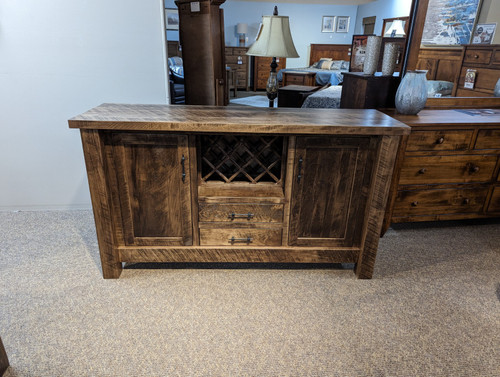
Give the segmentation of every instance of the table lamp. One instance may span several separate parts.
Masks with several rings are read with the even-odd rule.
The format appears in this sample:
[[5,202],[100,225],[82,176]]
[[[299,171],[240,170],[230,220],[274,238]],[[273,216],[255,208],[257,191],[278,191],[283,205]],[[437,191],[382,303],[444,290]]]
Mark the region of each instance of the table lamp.
[[272,57],[271,69],[269,78],[266,87],[267,96],[269,100],[269,107],[274,107],[274,100],[277,96],[278,92],[278,83],[276,70],[277,66],[276,57],[291,58],[298,58],[299,56],[295,48],[291,35],[289,24],[289,18],[286,16],[278,16],[278,10],[275,5],[273,16],[263,16],[261,25],[256,40],[248,50],[247,55],[267,57]]
[[237,26],[237,30],[236,30],[239,37],[239,45],[240,47],[244,47],[245,45],[245,35],[246,35],[248,31],[248,27],[246,23],[238,23]]

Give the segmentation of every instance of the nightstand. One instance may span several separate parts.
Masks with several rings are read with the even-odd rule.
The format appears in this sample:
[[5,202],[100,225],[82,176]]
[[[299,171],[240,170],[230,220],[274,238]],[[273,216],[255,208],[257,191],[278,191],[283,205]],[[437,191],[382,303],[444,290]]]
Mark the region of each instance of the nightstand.
[[296,85],[315,86],[315,73],[310,72],[294,71],[283,71],[283,86],[292,85]]
[[361,72],[343,72],[344,77],[342,87],[342,91],[340,108],[352,108],[356,109],[369,108],[393,108],[394,106],[396,92],[400,82],[400,77],[396,76],[366,75]]
[[307,96],[308,96],[316,91],[321,87],[317,86],[292,85],[288,85],[278,89],[278,107],[287,107],[300,108]]

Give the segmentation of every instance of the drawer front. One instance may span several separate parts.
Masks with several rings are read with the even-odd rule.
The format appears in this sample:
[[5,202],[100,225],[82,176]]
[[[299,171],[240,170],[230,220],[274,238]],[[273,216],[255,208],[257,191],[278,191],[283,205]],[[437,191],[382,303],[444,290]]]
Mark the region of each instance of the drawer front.
[[436,150],[440,151],[449,150],[467,150],[473,135],[473,130],[446,130],[444,131],[412,131],[409,137],[406,150],[411,151],[417,151],[421,150],[425,151],[430,150]]
[[495,65],[500,65],[500,50],[495,50],[493,54],[493,57],[491,63]]
[[394,206],[393,217],[409,216],[466,213],[476,213],[481,211],[488,192],[487,188],[474,189],[446,189],[426,190],[404,191],[399,191]]
[[200,228],[200,245],[205,246],[277,246],[281,246],[282,240],[282,227],[272,228],[235,228]]
[[[498,79],[499,73],[497,69],[483,68],[476,68],[476,76],[473,90],[480,90],[489,92],[491,97],[492,96],[495,85]],[[459,86],[460,88],[464,88],[465,78],[467,67],[463,67],[461,72]]]
[[487,182],[491,180],[497,159],[496,155],[487,155],[483,156],[477,155],[464,155],[460,156],[442,156],[420,157],[405,157],[401,173],[399,185],[424,184],[455,183],[478,182]]
[[492,196],[487,210],[489,212],[500,212],[500,186],[499,186],[494,187],[494,188]]
[[479,130],[475,145],[475,149],[500,149],[500,129],[491,129],[487,130]]
[[492,50],[472,49],[467,49],[467,50],[465,54],[463,62],[466,63],[485,64],[489,64],[491,59],[492,54]]
[[304,82],[305,76],[301,75],[286,74],[286,85],[305,85]]
[[245,223],[281,223],[283,220],[283,204],[258,204],[250,203],[232,204],[199,203],[199,222],[222,222]]

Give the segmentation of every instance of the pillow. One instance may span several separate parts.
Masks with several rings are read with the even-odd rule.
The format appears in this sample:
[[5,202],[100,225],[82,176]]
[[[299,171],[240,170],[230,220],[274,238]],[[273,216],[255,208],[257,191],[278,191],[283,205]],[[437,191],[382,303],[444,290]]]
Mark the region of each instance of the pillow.
[[332,62],[331,60],[330,70],[340,70],[343,62],[342,60],[333,60]]
[[453,87],[453,82],[434,80],[428,80],[427,83],[427,88],[428,96],[429,98],[436,97],[436,93],[438,97],[449,95],[451,95]]
[[316,68],[321,69],[329,69],[329,68],[331,64],[332,59],[330,58],[321,58],[316,65]]
[[343,70],[349,70],[350,62],[348,61],[342,61],[342,64],[340,69]]

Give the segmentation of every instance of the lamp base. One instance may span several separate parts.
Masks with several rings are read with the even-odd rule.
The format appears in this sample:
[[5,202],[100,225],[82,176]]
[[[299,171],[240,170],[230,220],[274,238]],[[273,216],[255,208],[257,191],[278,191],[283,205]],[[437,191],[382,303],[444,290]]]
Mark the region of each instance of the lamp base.
[[269,100],[269,107],[274,107],[274,99],[277,98],[278,92],[278,83],[276,70],[277,66],[276,57],[273,57],[272,63],[271,64],[271,68],[270,75],[267,82],[266,88],[267,96]]
[[245,34],[240,34],[239,37],[239,47],[245,47]]

